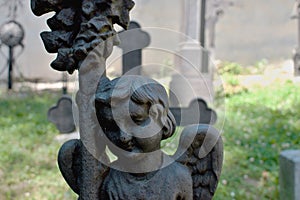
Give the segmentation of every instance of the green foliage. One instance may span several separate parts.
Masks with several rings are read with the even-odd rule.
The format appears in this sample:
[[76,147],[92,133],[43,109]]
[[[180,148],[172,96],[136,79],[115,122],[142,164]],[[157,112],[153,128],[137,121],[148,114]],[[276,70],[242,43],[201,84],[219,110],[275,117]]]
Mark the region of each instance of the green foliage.
[[244,67],[238,63],[232,62],[222,62],[217,68],[217,70],[218,74],[223,75],[247,75],[262,74],[267,67],[269,63],[268,64],[268,60],[264,59],[262,59],[254,64],[253,66],[245,67]]
[[234,75],[238,75],[242,73],[244,69],[243,68],[240,64],[233,62],[225,62],[221,64],[218,68],[218,70],[217,70],[220,75],[229,74]]
[[240,85],[239,75],[244,74],[249,74],[249,69],[246,68],[241,66],[240,64],[232,62],[224,62],[219,65],[217,69],[217,73],[221,76],[223,83],[223,87],[225,88],[216,88],[216,94],[217,98],[222,98],[231,96],[235,94],[243,93],[249,91],[244,87]]
[[266,69],[268,64],[268,60],[264,59],[261,60],[257,62],[256,63],[252,68],[251,66],[251,74],[262,74],[265,70]]
[[242,93],[247,92],[248,92],[248,88],[240,84],[240,79],[245,75],[261,75],[265,70],[267,68],[268,62],[266,59],[262,59],[262,60],[257,62],[254,66],[248,67],[244,67],[237,63],[231,62],[224,62],[220,64],[217,68],[217,73],[221,76],[223,83],[224,88],[216,88],[216,93],[217,97],[229,97],[233,95]]

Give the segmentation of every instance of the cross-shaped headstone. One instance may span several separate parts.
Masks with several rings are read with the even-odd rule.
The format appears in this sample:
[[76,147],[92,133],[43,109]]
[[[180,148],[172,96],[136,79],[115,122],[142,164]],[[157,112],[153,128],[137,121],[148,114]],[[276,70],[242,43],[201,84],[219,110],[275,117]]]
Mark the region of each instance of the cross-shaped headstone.
[[217,115],[215,111],[207,106],[207,104],[204,100],[199,98],[194,100],[190,103],[189,107],[184,108],[178,107],[171,107],[170,110],[174,116],[176,121],[176,124],[181,126],[185,126],[193,124],[211,124],[211,125],[215,124],[215,123],[217,119]]
[[219,19],[224,13],[227,8],[235,5],[236,3],[232,0],[211,0],[207,2],[207,4],[205,18],[205,25],[208,32],[208,45],[207,47],[212,51],[215,47],[216,25]]
[[121,42],[119,46],[123,51],[122,62],[122,73],[124,74],[131,70],[134,70],[134,74],[137,75],[141,74],[140,67],[142,64],[142,49],[146,47],[150,44],[150,37],[148,33],[144,31],[141,30],[141,27],[137,22],[131,21],[129,25],[129,30],[127,31],[123,31],[119,32],[119,37]]
[[62,133],[70,133],[74,131],[76,129],[74,120],[73,116],[72,107],[72,101],[71,97],[65,95],[58,100],[57,105],[56,105],[52,107],[48,110],[48,120],[56,125],[57,129]]

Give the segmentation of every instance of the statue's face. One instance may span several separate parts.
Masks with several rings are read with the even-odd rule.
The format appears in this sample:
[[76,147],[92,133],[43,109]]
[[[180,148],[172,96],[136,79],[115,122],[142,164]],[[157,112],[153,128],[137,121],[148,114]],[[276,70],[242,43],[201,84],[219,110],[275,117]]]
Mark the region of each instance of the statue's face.
[[[162,128],[159,124],[156,118],[150,111],[149,105],[143,104],[138,104],[129,99],[114,102],[111,109],[105,108],[100,112],[104,114],[106,119],[99,123],[103,128],[106,135],[115,145],[124,150],[127,152],[142,153],[146,153],[154,151],[160,149],[160,144],[162,137]],[[111,149],[114,154],[118,154],[119,150],[117,153]]]

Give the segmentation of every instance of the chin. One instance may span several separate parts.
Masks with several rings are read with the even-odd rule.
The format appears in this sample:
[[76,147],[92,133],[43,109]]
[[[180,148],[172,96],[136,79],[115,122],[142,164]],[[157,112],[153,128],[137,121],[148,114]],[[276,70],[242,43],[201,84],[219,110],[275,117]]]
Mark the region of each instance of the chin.
[[131,162],[133,161],[137,161],[141,159],[146,157],[147,155],[147,154],[142,152],[140,149],[134,148],[133,149],[129,151],[123,150],[125,151],[120,151],[118,157],[119,158],[122,160],[127,160]]

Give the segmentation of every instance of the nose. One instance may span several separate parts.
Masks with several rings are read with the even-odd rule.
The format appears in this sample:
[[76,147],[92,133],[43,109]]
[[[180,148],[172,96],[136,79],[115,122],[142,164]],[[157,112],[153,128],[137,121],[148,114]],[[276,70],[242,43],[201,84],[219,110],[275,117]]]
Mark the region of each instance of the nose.
[[121,131],[120,134],[120,138],[121,142],[125,143],[125,144],[129,143],[132,139],[132,136],[131,135],[126,133],[127,132]]

